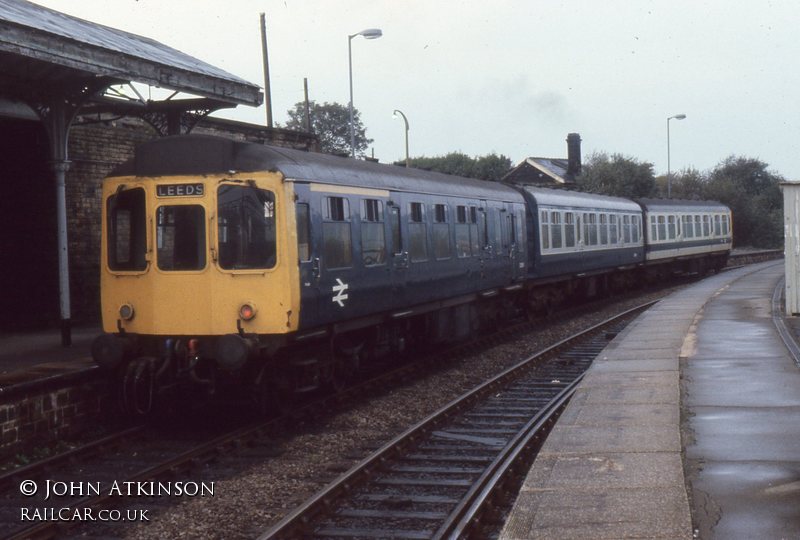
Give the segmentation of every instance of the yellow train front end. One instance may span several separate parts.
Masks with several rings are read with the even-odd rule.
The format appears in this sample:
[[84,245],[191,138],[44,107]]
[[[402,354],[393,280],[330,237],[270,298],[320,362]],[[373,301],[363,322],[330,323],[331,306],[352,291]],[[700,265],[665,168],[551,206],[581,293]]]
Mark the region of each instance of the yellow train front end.
[[[155,390],[188,381],[215,390],[220,376],[240,377],[243,371],[254,377],[260,361],[282,345],[285,336],[297,329],[299,314],[299,284],[292,184],[285,182],[279,173],[231,173],[150,177],[122,176],[107,178],[103,186],[103,212],[101,278],[103,333],[94,343],[93,356],[99,364],[117,374],[130,395],[145,394],[148,402]],[[141,402],[133,409],[143,409]]]

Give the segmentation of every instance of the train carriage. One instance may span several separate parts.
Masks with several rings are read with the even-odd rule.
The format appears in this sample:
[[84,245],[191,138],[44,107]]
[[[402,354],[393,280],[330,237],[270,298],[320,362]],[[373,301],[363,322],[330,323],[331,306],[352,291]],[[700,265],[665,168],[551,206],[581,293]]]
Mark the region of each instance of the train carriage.
[[529,252],[531,256],[528,272],[529,279],[540,280],[555,277],[563,278],[634,268],[644,261],[644,244],[642,232],[641,207],[628,199],[585,193],[526,186],[522,190],[528,201],[529,215]]
[[133,159],[112,173],[103,186],[104,214],[101,288],[104,335],[97,339],[92,351],[97,362],[113,370],[151,372],[171,383],[182,377],[214,387],[217,371],[256,380],[281,371],[281,361],[290,366],[294,388],[312,388],[330,380],[363,357],[387,350],[401,350],[409,340],[444,341],[464,337],[477,327],[481,317],[492,316],[497,299],[518,288],[526,273],[525,207],[522,195],[508,186],[441,174],[203,136],[179,136],[141,145]]
[[167,137],[139,146],[133,159],[117,168],[103,183],[101,294],[104,333],[93,342],[93,357],[120,381],[127,410],[147,411],[155,393],[183,387],[205,388],[212,394],[228,382],[235,389],[246,387],[260,400],[290,401],[293,394],[326,386],[339,390],[360,365],[413,346],[457,340],[522,313],[537,315],[571,301],[629,288],[643,279],[676,271],[700,271],[723,266],[731,246],[731,216],[723,204],[677,201],[638,201],[578,192],[492,182],[206,136]]
[[673,269],[685,271],[701,272],[707,269],[719,269],[725,266],[732,244],[732,216],[729,208],[723,204],[711,201],[699,201],[668,199],[640,199],[636,201],[641,205],[646,225],[646,263],[651,266],[669,263]]

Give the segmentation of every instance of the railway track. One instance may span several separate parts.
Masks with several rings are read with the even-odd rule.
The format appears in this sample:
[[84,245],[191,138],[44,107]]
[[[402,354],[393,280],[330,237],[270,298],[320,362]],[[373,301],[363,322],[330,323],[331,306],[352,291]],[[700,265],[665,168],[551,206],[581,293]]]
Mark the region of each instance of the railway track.
[[419,539],[483,536],[475,527],[490,520],[481,519],[493,497],[503,492],[502,486],[516,476],[508,472],[530,462],[591,362],[613,336],[640,312],[650,306],[651,302],[628,311],[563,341],[521,362],[444,407],[397,437],[348,471],[263,534],[259,539],[320,538],[396,538]]
[[32,480],[41,483],[47,479],[60,482],[76,482],[103,486],[101,493],[92,497],[72,498],[63,503],[72,510],[105,508],[113,502],[106,489],[115,482],[119,484],[170,480],[181,474],[185,474],[236,450],[277,432],[284,426],[302,419],[329,414],[347,404],[384,390],[388,386],[407,380],[427,371],[441,369],[447,358],[457,358],[465,349],[490,348],[504,337],[525,329],[532,323],[520,322],[472,344],[462,344],[421,357],[417,361],[375,374],[339,394],[318,397],[283,415],[223,432],[219,430],[198,444],[190,438],[182,442],[162,427],[158,429],[145,425],[124,429],[57,455],[0,474],[0,495],[4,503],[0,509],[0,523],[7,523],[4,538],[53,538],[80,524],[58,521],[44,521],[25,527],[20,521],[20,508],[45,506],[40,497],[28,498],[20,495],[21,482]]

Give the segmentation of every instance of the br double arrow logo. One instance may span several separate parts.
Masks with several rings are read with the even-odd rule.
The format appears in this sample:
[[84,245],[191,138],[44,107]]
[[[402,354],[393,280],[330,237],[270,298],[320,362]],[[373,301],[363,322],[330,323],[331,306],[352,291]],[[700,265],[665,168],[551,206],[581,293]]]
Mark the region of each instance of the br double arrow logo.
[[338,303],[339,307],[344,307],[344,300],[348,299],[348,294],[344,291],[348,291],[349,285],[341,281],[341,279],[337,278],[337,284],[332,286],[332,290],[335,294],[332,298],[332,302]]

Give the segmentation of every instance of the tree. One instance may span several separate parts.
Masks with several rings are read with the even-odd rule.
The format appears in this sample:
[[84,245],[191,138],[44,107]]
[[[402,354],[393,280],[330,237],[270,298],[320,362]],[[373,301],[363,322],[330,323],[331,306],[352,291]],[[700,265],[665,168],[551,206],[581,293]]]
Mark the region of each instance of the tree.
[[582,189],[608,195],[631,198],[650,197],[654,196],[657,191],[652,163],[640,162],[634,158],[615,153],[610,156],[603,152],[595,152],[588,157],[582,168],[582,172],[578,179]]
[[738,156],[730,156],[718,164],[708,175],[704,191],[704,198],[718,200],[731,208],[733,214],[734,234],[734,244],[762,247],[779,247],[783,241],[783,200],[779,184],[784,180],[782,176],[767,169],[768,165],[757,159]]
[[[409,160],[411,167],[419,169],[472,178],[476,178],[491,181],[499,181],[511,168],[511,160],[506,156],[493,153],[473,158],[460,152],[452,152],[442,156],[428,157],[424,156],[416,157]],[[405,165],[405,161],[395,163],[395,165]]]
[[[671,191],[672,197],[677,199],[700,200],[705,198],[704,193],[707,181],[707,175],[693,168],[688,168],[676,173],[672,173],[672,184]],[[656,179],[659,186],[660,196],[666,197],[668,191],[667,186],[667,180],[666,176],[662,176]]]
[[[351,151],[349,121],[349,108],[336,102],[319,104],[312,100],[309,104],[311,123],[311,131],[319,137],[321,151],[327,153],[349,155]],[[359,112],[355,107],[353,113],[355,132],[355,151],[356,155],[364,156],[366,150],[373,140],[366,137],[366,130],[361,121]],[[305,102],[298,102],[287,112],[289,119],[284,128],[306,131],[305,114]]]

